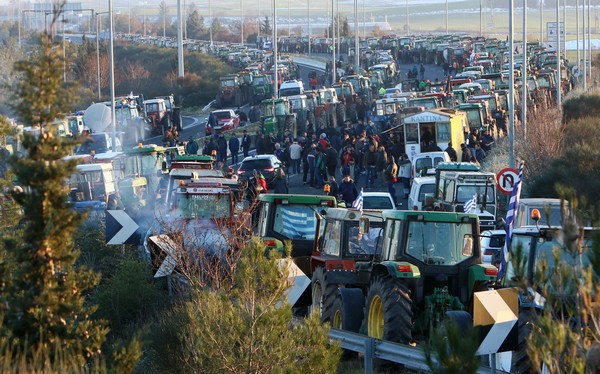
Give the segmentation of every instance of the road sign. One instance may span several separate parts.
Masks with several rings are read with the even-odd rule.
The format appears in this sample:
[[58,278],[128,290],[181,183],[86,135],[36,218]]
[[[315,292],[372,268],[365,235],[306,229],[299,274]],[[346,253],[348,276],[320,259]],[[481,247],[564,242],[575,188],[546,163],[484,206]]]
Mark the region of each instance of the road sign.
[[156,278],[167,276],[172,274],[178,264],[178,261],[181,256],[178,250],[179,246],[167,235],[163,235],[151,236],[148,240],[164,253],[160,254],[157,254],[157,263],[161,257],[163,262],[154,264],[159,267],[158,268],[154,276]]
[[107,210],[106,221],[106,238],[107,244],[113,245],[128,244],[137,244],[138,240],[137,235],[134,235],[139,227],[135,221],[123,210]]
[[304,292],[310,285],[311,281],[297,265],[292,261],[288,259],[282,259],[278,261],[278,266],[280,270],[288,267],[288,288],[286,291],[286,295],[288,301],[293,307],[300,298]]
[[[556,48],[557,32],[558,30],[556,22],[547,22],[547,35],[546,44],[549,49],[555,50]],[[560,21],[560,37],[561,51],[565,51],[564,23]]]
[[505,168],[498,173],[496,177],[497,188],[501,193],[509,195],[512,193],[513,187],[518,177],[518,171],[513,168]]
[[477,351],[477,355],[488,354],[515,350],[518,345],[518,290],[515,288],[505,288],[498,290],[475,292],[473,309],[474,311],[473,326],[477,328],[482,341]]

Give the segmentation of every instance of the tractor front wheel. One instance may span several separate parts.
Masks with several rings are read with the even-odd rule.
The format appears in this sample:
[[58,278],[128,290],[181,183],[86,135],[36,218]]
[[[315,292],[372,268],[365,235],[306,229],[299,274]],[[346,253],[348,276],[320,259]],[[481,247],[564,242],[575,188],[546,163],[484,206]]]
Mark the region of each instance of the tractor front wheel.
[[410,291],[405,284],[389,275],[384,275],[375,278],[372,282],[366,300],[366,308],[364,316],[366,324],[368,336],[384,340],[400,343],[407,344],[412,341],[412,336],[411,332],[412,328],[413,314],[411,309],[412,303],[410,296]]
[[319,267],[314,271],[311,283],[312,287],[312,296],[311,313],[319,313],[320,315],[321,322],[329,322],[331,318],[331,315],[336,292],[338,288],[338,284],[331,284],[327,279],[327,273],[323,267]]

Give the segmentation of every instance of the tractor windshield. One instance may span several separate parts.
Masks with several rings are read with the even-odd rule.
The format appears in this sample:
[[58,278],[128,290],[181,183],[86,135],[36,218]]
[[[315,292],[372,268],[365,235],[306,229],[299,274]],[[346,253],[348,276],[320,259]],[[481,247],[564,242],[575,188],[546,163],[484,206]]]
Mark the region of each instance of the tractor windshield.
[[474,243],[472,223],[440,222],[430,222],[410,221],[408,229],[406,248],[406,253],[412,257],[427,264],[446,265],[455,265],[475,255],[473,247]]
[[204,219],[229,218],[231,213],[231,200],[229,194],[195,194],[177,193],[175,199],[175,218],[183,219],[206,218]]
[[315,236],[317,222],[314,211],[320,206],[312,207],[308,205],[297,204],[299,205],[291,204],[289,205],[277,204],[273,221],[273,231],[289,239],[314,240]]
[[[464,203],[469,200],[472,199],[473,195],[477,194],[477,203],[483,203],[484,197],[483,193],[486,189],[485,185],[480,185],[466,184],[464,185],[458,185],[456,193],[456,199],[457,203]],[[488,184],[485,199],[486,197],[486,203],[495,203],[494,187]]]
[[478,128],[482,126],[482,121],[481,114],[479,109],[459,109],[466,112],[467,114],[467,119],[470,127],[473,128]]

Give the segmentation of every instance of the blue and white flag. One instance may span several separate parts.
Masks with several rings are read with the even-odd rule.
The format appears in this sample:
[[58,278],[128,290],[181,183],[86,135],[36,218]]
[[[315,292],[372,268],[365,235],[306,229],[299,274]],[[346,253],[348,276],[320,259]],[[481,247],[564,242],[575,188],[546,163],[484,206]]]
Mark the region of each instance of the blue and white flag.
[[476,214],[477,212],[477,193],[475,193],[471,199],[465,202],[464,207],[463,209],[465,213],[472,214]]
[[363,191],[361,188],[361,190],[357,198],[356,198],[352,204],[352,208],[362,211],[363,207]]
[[522,184],[524,162],[521,161],[518,172],[518,177],[514,183],[507,214],[505,224],[506,238],[501,258],[501,262],[498,274],[498,280],[501,280],[504,276],[509,259],[509,250],[514,224],[514,217],[518,209],[519,202]]

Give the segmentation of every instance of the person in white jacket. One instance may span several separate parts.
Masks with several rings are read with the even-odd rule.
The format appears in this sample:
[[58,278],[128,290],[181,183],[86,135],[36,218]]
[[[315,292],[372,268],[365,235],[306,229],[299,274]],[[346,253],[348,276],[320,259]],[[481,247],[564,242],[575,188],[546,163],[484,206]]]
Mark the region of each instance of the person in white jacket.
[[403,192],[404,198],[407,198],[410,190],[411,170],[411,163],[406,154],[403,154],[398,162],[398,176],[402,182],[403,188]]
[[291,144],[289,148],[291,163],[291,173],[289,174],[296,174],[300,173],[300,163],[302,152],[302,145],[298,144],[297,140],[294,140],[292,144]]

